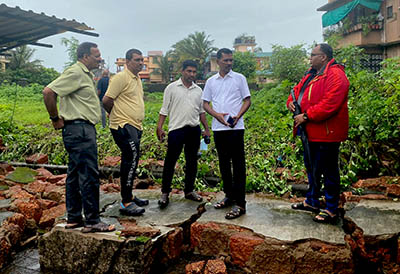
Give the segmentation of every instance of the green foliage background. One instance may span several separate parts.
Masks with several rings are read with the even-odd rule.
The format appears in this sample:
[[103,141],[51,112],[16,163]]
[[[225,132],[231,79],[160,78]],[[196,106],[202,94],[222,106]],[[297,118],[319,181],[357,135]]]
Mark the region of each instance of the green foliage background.
[[[400,174],[400,100],[400,59],[388,59],[384,61],[382,70],[377,73],[366,71],[356,65],[361,53],[356,49],[349,48],[336,53],[338,61],[347,64],[346,72],[351,83],[349,97],[349,112],[350,116],[349,139],[341,145],[340,163],[343,189],[360,178]],[[292,118],[284,105],[294,81],[284,80],[275,84],[269,84],[259,91],[252,91],[252,105],[245,117],[246,128],[245,143],[247,166],[247,190],[269,192],[281,195],[290,190],[289,181],[306,179],[304,169],[300,139],[292,137]],[[67,164],[67,156],[62,142],[61,133],[52,129],[43,101],[41,92],[44,86],[37,84],[21,87],[14,84],[2,84],[0,88],[0,135],[7,149],[0,156],[0,161],[24,161],[25,157],[34,153],[47,153],[51,164]],[[141,146],[142,160],[149,159],[164,160],[166,149],[165,143],[158,142],[155,135],[158,113],[162,103],[162,93],[145,93],[146,115]],[[205,183],[208,176],[219,176],[218,160],[214,144],[212,141],[208,149],[200,158],[196,188],[200,190],[216,190],[220,187],[212,188]],[[98,142],[100,163],[106,156],[116,156],[121,153],[115,144],[109,131],[98,127]],[[182,154],[174,181],[174,187],[183,188],[184,159]],[[139,172],[142,176],[150,173],[143,166],[139,166]]]

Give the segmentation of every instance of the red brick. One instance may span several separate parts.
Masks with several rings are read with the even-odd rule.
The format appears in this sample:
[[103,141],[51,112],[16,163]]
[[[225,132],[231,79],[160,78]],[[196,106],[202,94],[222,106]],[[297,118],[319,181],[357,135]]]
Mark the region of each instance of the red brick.
[[55,184],[60,181],[66,178],[67,174],[62,174],[60,175],[53,175],[48,178],[47,181],[53,184]]
[[0,164],[0,175],[5,175],[9,172],[13,171],[14,169],[11,165],[4,163],[5,164]]
[[24,215],[20,213],[16,213],[6,219],[4,223],[10,224],[14,224],[21,228],[23,230],[25,229],[26,225],[26,220]]
[[166,241],[163,246],[163,249],[166,253],[168,258],[172,260],[177,259],[179,258],[182,250],[183,242],[183,232],[182,228],[175,228],[175,230],[171,233],[169,233]]
[[25,159],[26,163],[35,164],[44,164],[48,163],[48,155],[46,154],[34,154],[30,156],[29,156]]
[[112,167],[117,166],[119,165],[121,161],[121,157],[119,156],[108,156],[106,157],[105,157],[102,163],[103,166],[107,166]]
[[42,215],[43,210],[41,208],[39,203],[34,199],[26,199],[22,200],[18,200],[14,201],[14,204],[17,209],[19,213],[23,214],[27,219],[33,219],[37,223],[39,222]]
[[49,209],[58,205],[58,203],[56,201],[44,199],[39,199],[37,200],[40,205],[40,207],[44,210],[45,210]]
[[42,193],[44,192],[46,187],[49,184],[42,181],[36,181],[27,185],[25,188],[26,189],[31,193]]
[[230,239],[230,248],[231,254],[233,261],[233,263],[243,267],[250,258],[256,246],[261,245],[265,240],[257,236],[247,235],[243,233],[238,233],[233,235]]
[[65,214],[66,210],[65,204],[61,204],[59,205],[43,211],[42,215],[39,222],[39,226],[43,228],[50,227],[55,223],[56,218],[63,216]]
[[227,271],[225,263],[221,260],[209,260],[206,265],[204,272],[204,274],[227,274]]
[[8,192],[7,193],[6,197],[10,198],[14,200],[15,199],[29,199],[34,198],[34,196],[26,191],[22,189],[20,185],[16,185],[14,186],[9,188]]
[[396,184],[389,184],[387,187],[386,191],[386,195],[390,196],[399,197],[400,197],[400,185]]
[[42,180],[48,180],[46,179],[50,177],[54,175],[51,172],[44,168],[40,168],[36,170],[38,173],[38,175],[36,177],[37,179]]
[[186,273],[187,274],[202,274],[204,269],[205,261],[200,261],[198,262],[186,265],[185,269]]

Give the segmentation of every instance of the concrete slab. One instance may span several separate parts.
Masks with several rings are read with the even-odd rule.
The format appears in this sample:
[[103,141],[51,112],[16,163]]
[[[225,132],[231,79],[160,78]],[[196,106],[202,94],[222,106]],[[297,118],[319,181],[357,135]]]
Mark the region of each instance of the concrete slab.
[[139,225],[164,226],[176,226],[189,220],[194,215],[198,214],[197,208],[203,203],[191,201],[184,198],[183,194],[170,194],[170,202],[167,208],[161,210],[158,205],[158,200],[161,194],[159,190],[148,190],[136,191],[135,189],[135,195],[140,198],[149,200],[149,205],[143,207],[146,211],[142,216],[134,217],[129,217],[121,215],[119,211],[119,201],[112,205],[110,205],[102,215],[104,217],[109,217],[125,219],[135,219]]
[[363,200],[350,210],[346,212],[346,216],[352,219],[356,224],[358,226],[363,229],[365,235],[373,236],[387,234],[396,234],[400,232],[400,202],[388,201]]
[[[257,233],[261,234],[265,236],[285,241],[296,241],[304,239],[316,239],[327,242],[337,244],[345,244],[344,238],[345,234],[341,227],[341,224],[335,225],[322,225],[312,221],[313,215],[312,213],[297,211],[291,209],[291,203],[276,199],[272,199],[262,195],[256,194],[251,194],[246,196],[247,204],[247,213],[239,218],[232,220],[225,219],[225,215],[231,208],[215,210],[211,203],[206,205],[206,211],[198,220],[198,222],[215,222],[227,224],[232,224],[250,229]],[[219,195],[217,199],[222,198]]]

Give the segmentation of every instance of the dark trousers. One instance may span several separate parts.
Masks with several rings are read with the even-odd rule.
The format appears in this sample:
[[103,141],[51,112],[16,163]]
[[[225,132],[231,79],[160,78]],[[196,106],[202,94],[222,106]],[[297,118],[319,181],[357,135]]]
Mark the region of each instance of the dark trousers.
[[[234,201],[237,205],[245,208],[246,203],[245,198],[246,176],[245,156],[244,147],[244,130],[227,130],[223,131],[214,131],[213,133],[216,147],[219,159],[219,167],[223,182],[223,187],[226,197]],[[232,174],[232,167],[233,169],[233,177]]]
[[122,154],[121,158],[120,177],[121,191],[122,203],[130,203],[133,199],[132,191],[133,187],[133,182],[135,178],[137,166],[138,166],[140,147],[140,140],[142,135],[142,131],[128,124],[127,124],[122,128],[120,127],[116,130],[110,129],[113,136],[115,142],[120,149]]
[[184,147],[185,160],[186,164],[185,169],[185,183],[184,192],[187,193],[192,192],[194,188],[194,184],[197,173],[197,154],[200,144],[200,139],[201,131],[200,126],[191,127],[187,126],[182,128],[171,131],[168,134],[168,147],[163,169],[162,184],[162,193],[169,193],[171,190],[171,184],[176,163]]
[[340,143],[310,142],[311,161],[315,176],[315,180],[312,174],[311,166],[304,157],[309,183],[309,188],[306,197],[306,203],[314,207],[320,207],[319,198],[321,195],[321,178],[323,175],[324,185],[324,192],[326,203],[326,208],[330,213],[336,214],[338,206],[340,193],[340,178],[338,162],[339,151]]
[[64,145],[69,155],[68,168],[66,182],[66,203],[68,222],[73,223],[82,221],[82,206],[84,211],[85,219],[87,224],[94,224],[100,222],[99,211],[99,175],[97,157],[96,131],[94,126],[85,122],[75,120],[76,123],[70,122],[66,122],[62,132]]

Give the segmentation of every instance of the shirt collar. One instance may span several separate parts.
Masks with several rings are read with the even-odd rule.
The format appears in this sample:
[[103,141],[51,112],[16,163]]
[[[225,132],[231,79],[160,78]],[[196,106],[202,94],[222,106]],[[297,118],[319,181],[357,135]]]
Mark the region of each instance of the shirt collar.
[[134,74],[127,68],[126,68],[124,69],[129,76],[135,79],[136,78],[140,78]]
[[226,74],[225,77],[222,77],[218,71],[217,75],[218,73],[218,78],[221,78],[222,79],[226,77],[227,76],[232,78],[233,77],[233,73],[231,69],[229,72],[229,73]]
[[[180,77],[177,83],[178,86],[185,86],[183,87],[187,88],[184,84],[181,78]],[[192,85],[187,89],[191,89],[195,88],[195,85],[192,81]]]
[[77,60],[77,64],[80,68],[81,66],[81,68],[84,72],[89,73],[90,71],[88,69],[82,62],[78,61]]

